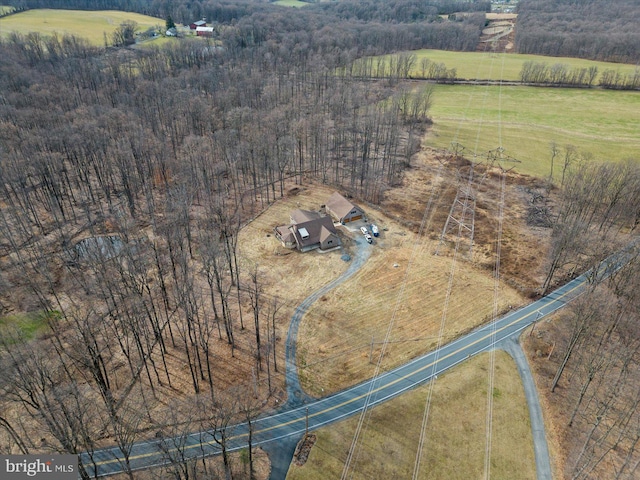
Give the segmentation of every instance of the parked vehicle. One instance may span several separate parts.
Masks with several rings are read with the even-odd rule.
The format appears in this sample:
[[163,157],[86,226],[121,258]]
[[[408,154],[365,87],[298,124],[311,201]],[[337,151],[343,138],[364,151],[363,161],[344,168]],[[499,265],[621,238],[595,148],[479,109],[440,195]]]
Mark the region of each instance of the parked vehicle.
[[362,233],[362,234],[366,236],[368,233],[369,235],[369,233],[366,227],[365,226],[361,226],[363,227],[360,227],[360,229]]
[[369,244],[372,244],[373,240],[373,239],[369,233],[368,233],[364,235],[365,237],[365,238]]
[[378,237],[379,235],[379,231],[378,227],[374,224],[371,224],[370,229],[371,227],[371,231],[373,234],[373,236]]

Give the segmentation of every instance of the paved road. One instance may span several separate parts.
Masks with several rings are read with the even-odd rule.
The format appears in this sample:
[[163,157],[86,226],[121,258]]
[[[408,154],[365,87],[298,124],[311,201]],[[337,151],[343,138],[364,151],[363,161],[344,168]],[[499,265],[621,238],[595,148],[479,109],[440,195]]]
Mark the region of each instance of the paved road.
[[552,480],[552,472],[542,410],[539,400],[538,393],[533,376],[523,350],[520,345],[516,337],[511,337],[504,340],[500,346],[514,359],[520,376],[522,381],[529,412],[533,441],[537,480]]
[[[494,323],[478,329],[434,351],[375,378],[333,395],[268,416],[262,417],[254,422],[254,445],[268,444],[291,436],[300,436],[307,429],[312,430],[358,413],[366,403],[371,407],[397,396],[410,389],[427,382],[433,377],[474,355],[494,347],[496,343],[518,334],[530,324],[558,310],[582,292],[587,279],[587,274],[577,278],[545,297],[516,311],[511,312]],[[134,444],[129,457],[132,470],[147,468],[165,463],[166,457],[162,452],[156,440]],[[198,432],[186,438],[183,449],[185,456],[199,456],[219,453],[219,447],[208,432]],[[98,476],[115,474],[122,471],[122,455],[118,448],[110,448],[94,452]],[[228,445],[231,450],[246,448],[247,434],[246,423],[230,427]],[[80,456],[92,476],[93,468],[87,454]],[[372,396],[367,403],[367,395],[370,391]]]

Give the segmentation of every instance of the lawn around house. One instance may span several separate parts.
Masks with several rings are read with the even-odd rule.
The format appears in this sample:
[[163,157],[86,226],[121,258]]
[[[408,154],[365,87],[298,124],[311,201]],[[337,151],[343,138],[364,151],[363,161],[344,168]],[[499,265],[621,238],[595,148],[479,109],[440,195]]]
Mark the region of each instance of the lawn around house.
[[[637,127],[640,123],[640,92],[591,89],[497,86],[436,85],[431,113],[434,128],[425,136],[425,144],[432,147],[449,148],[452,141],[464,145],[468,153],[480,154],[503,145],[507,154],[520,160],[521,164],[514,165],[518,172],[546,178],[550,172],[550,141],[561,147],[571,143],[580,151],[591,154],[594,160],[619,162],[632,158],[639,160],[640,138]],[[554,173],[559,176],[561,168],[555,168]]]
[[13,32],[24,34],[31,32],[37,32],[42,35],[63,34],[70,34],[87,39],[91,43],[95,45],[105,45],[105,34],[109,43],[111,35],[124,21],[135,21],[138,25],[138,31],[143,31],[157,26],[164,27],[165,21],[162,19],[130,12],[112,11],[87,11],[69,10],[37,9],[22,12],[2,18],[0,18],[0,35],[6,37]]
[[[426,479],[458,479],[481,478],[484,473],[485,449],[487,438],[487,394],[490,354],[483,353],[440,376],[433,387],[419,477]],[[427,384],[373,409],[360,434],[359,455],[355,456],[351,468],[355,479],[386,478],[411,478],[414,468],[417,447],[428,394],[431,387]],[[491,478],[513,478],[517,471],[517,479],[536,479],[534,451],[528,409],[522,384],[514,362],[504,351],[496,351],[495,356],[492,427]],[[308,460],[303,466],[291,464],[286,480],[318,480],[326,478],[340,478],[359,418],[357,416],[316,431],[317,441],[311,450]]]

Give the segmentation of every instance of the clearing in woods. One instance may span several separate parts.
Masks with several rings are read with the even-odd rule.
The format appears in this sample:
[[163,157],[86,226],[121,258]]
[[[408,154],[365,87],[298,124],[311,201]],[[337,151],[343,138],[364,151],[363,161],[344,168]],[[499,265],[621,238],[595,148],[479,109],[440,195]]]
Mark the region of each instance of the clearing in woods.
[[[394,321],[382,364],[382,370],[388,370],[436,347],[442,318],[445,317],[442,342],[446,342],[490,320],[493,306],[493,245],[496,214],[498,210],[494,188],[495,178],[489,177],[478,195],[473,255],[473,261],[469,262],[468,251],[461,247],[454,266],[452,242],[443,244],[434,256],[441,233],[455,195],[455,168],[451,166],[438,172],[439,164],[428,151],[416,159],[415,168],[407,172],[404,187],[389,191],[380,211],[365,208],[370,219],[383,230],[372,246],[371,257],[358,273],[323,297],[311,307],[301,323],[298,339],[298,369],[303,387],[313,395],[327,394],[372,377],[390,321]],[[539,261],[533,251],[546,241],[543,232],[535,232],[518,220],[527,201],[519,194],[521,177],[513,176],[509,194],[513,207],[509,213],[509,225],[504,234],[503,257],[506,272],[500,287],[499,311],[503,312],[525,302],[537,285],[536,272],[541,273]],[[434,191],[433,214],[427,219],[422,235],[418,235],[420,224],[432,191]],[[520,272],[528,269],[529,277],[519,278]],[[445,298],[449,307],[444,312]]]
[[[438,256],[434,255],[442,229],[455,195],[455,166],[449,166],[440,170],[434,152],[426,151],[416,157],[415,166],[407,172],[404,185],[388,192],[380,211],[361,203],[370,220],[383,229],[373,244],[361,247],[372,249],[371,256],[360,271],[314,304],[302,321],[298,338],[298,366],[303,386],[310,394],[320,395],[346,387],[372,376],[375,367],[368,360],[377,358],[389,321],[394,317],[394,325],[382,367],[387,370],[431,349],[436,345],[452,267],[454,271],[442,341],[446,341],[490,320],[493,302],[493,246],[496,214],[498,210],[494,171],[478,194],[473,258],[470,263],[467,253],[461,251],[453,267],[451,241],[442,245]],[[288,196],[273,205],[242,229],[238,244],[249,269],[257,268],[265,296],[278,297],[283,307],[278,316],[282,320],[278,337],[286,336],[287,323],[297,305],[306,297],[341,274],[349,266],[340,256],[356,247],[351,237],[361,235],[358,231],[351,233],[341,226],[339,230],[344,246],[343,251],[301,253],[283,248],[274,237],[272,228],[289,222],[289,213],[296,208],[317,210],[334,190],[322,186],[290,187]],[[545,232],[527,227],[522,218],[527,205],[525,190],[536,183],[531,179],[510,173],[508,193],[512,206],[509,210],[509,223],[503,236],[504,277],[500,289],[500,312],[525,302],[541,281],[541,259],[537,252],[546,241]],[[433,186],[436,191],[433,214],[421,236],[417,234]]]
[[[489,354],[485,353],[475,357],[442,375],[434,383],[419,478],[436,478],[459,479],[482,478],[484,471]],[[416,453],[429,385],[424,385],[384,404],[373,408],[360,436],[359,453],[352,466],[351,472],[356,472],[353,478],[411,478],[414,468]],[[522,385],[515,364],[506,352],[498,351],[495,357],[492,436],[491,478],[513,478],[516,471],[518,479],[536,479],[536,473],[529,415]],[[343,470],[347,452],[359,419],[354,417],[315,431],[317,440],[304,464],[298,466],[294,460],[289,470],[286,480],[339,478]]]

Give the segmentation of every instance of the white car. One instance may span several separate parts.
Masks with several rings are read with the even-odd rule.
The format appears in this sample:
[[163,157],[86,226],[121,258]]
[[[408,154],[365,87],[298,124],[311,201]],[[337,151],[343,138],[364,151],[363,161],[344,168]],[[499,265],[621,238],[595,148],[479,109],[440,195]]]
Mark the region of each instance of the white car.
[[363,227],[360,227],[360,229],[363,235],[365,235],[365,236],[369,234],[369,233],[366,227],[365,226],[361,226]]
[[374,224],[371,224],[371,231],[373,234],[373,236],[378,237],[379,235],[379,231],[378,227]]
[[364,234],[365,238],[369,244],[372,244],[373,240],[370,234],[368,233]]

